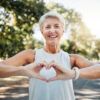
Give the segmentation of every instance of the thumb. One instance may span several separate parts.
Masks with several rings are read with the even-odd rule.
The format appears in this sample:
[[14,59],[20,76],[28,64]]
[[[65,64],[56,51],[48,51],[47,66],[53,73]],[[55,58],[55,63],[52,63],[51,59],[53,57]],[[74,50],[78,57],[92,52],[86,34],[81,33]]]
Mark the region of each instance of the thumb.
[[35,73],[31,73],[31,78],[36,78],[47,82],[47,79],[39,74]]
[[54,77],[53,77],[49,79],[48,78],[48,82],[58,80],[58,77],[56,76]]
[[47,83],[47,79],[45,77],[41,76],[38,74],[39,75],[35,76],[36,78],[42,80],[42,81],[46,81]]

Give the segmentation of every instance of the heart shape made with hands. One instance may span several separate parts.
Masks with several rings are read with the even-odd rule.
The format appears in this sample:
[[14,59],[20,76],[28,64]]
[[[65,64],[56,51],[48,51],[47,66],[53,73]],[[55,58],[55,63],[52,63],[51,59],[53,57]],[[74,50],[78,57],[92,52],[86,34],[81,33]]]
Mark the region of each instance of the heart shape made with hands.
[[40,75],[46,78],[47,80],[51,78],[56,76],[56,72],[54,68],[52,66],[50,69],[46,69],[44,66],[40,71]]

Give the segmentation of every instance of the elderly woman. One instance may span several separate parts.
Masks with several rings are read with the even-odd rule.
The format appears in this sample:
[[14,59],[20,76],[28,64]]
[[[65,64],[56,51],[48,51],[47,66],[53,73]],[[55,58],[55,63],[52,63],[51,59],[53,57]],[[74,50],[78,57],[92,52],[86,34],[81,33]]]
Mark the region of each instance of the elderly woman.
[[[60,41],[65,29],[65,23],[64,19],[59,13],[50,11],[41,17],[39,23],[41,32],[45,40],[44,47],[40,49],[30,50],[25,50],[17,54],[16,55],[1,62],[0,63],[0,68],[1,66],[0,72],[1,72],[0,76],[5,77],[13,75],[21,75],[30,77],[29,88],[29,100],[75,100],[75,98],[73,88],[72,79],[78,79],[80,74],[80,77],[84,78],[90,78],[92,77],[88,75],[88,71],[90,71],[94,74],[93,70],[85,69],[85,67],[92,66],[94,66],[94,63],[79,55],[75,54],[70,54],[70,55],[62,50],[61,51],[60,45]],[[80,68],[84,68],[83,69],[79,71]],[[25,65],[26,65],[26,67],[22,67]],[[50,82],[45,82],[47,81],[52,81]],[[75,66],[78,66],[74,68],[73,67]],[[74,69],[72,70],[71,70],[72,68]],[[85,73],[86,70],[86,75]]]

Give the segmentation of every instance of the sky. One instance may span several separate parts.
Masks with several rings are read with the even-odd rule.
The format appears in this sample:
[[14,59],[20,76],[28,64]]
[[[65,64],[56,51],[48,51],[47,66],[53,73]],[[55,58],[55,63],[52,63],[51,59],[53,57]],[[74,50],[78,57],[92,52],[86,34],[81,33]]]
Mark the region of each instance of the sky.
[[89,28],[90,32],[98,38],[100,38],[100,0],[43,0],[47,3],[51,2],[55,2],[58,3],[62,5],[66,8],[71,8],[80,13],[82,17],[82,19],[88,28]]

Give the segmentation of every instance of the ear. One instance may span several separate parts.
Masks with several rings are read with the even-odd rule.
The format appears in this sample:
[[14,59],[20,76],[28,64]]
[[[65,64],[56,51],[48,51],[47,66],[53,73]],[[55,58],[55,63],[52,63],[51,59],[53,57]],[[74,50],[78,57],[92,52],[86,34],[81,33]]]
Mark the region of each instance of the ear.
[[63,25],[63,34],[65,31],[65,27]]
[[63,37],[65,30],[63,28],[62,35]]
[[65,27],[63,30],[63,34],[65,31]]
[[40,32],[42,32],[42,28],[40,26],[39,30],[40,28]]
[[43,29],[44,28],[40,27],[40,32],[43,33]]

